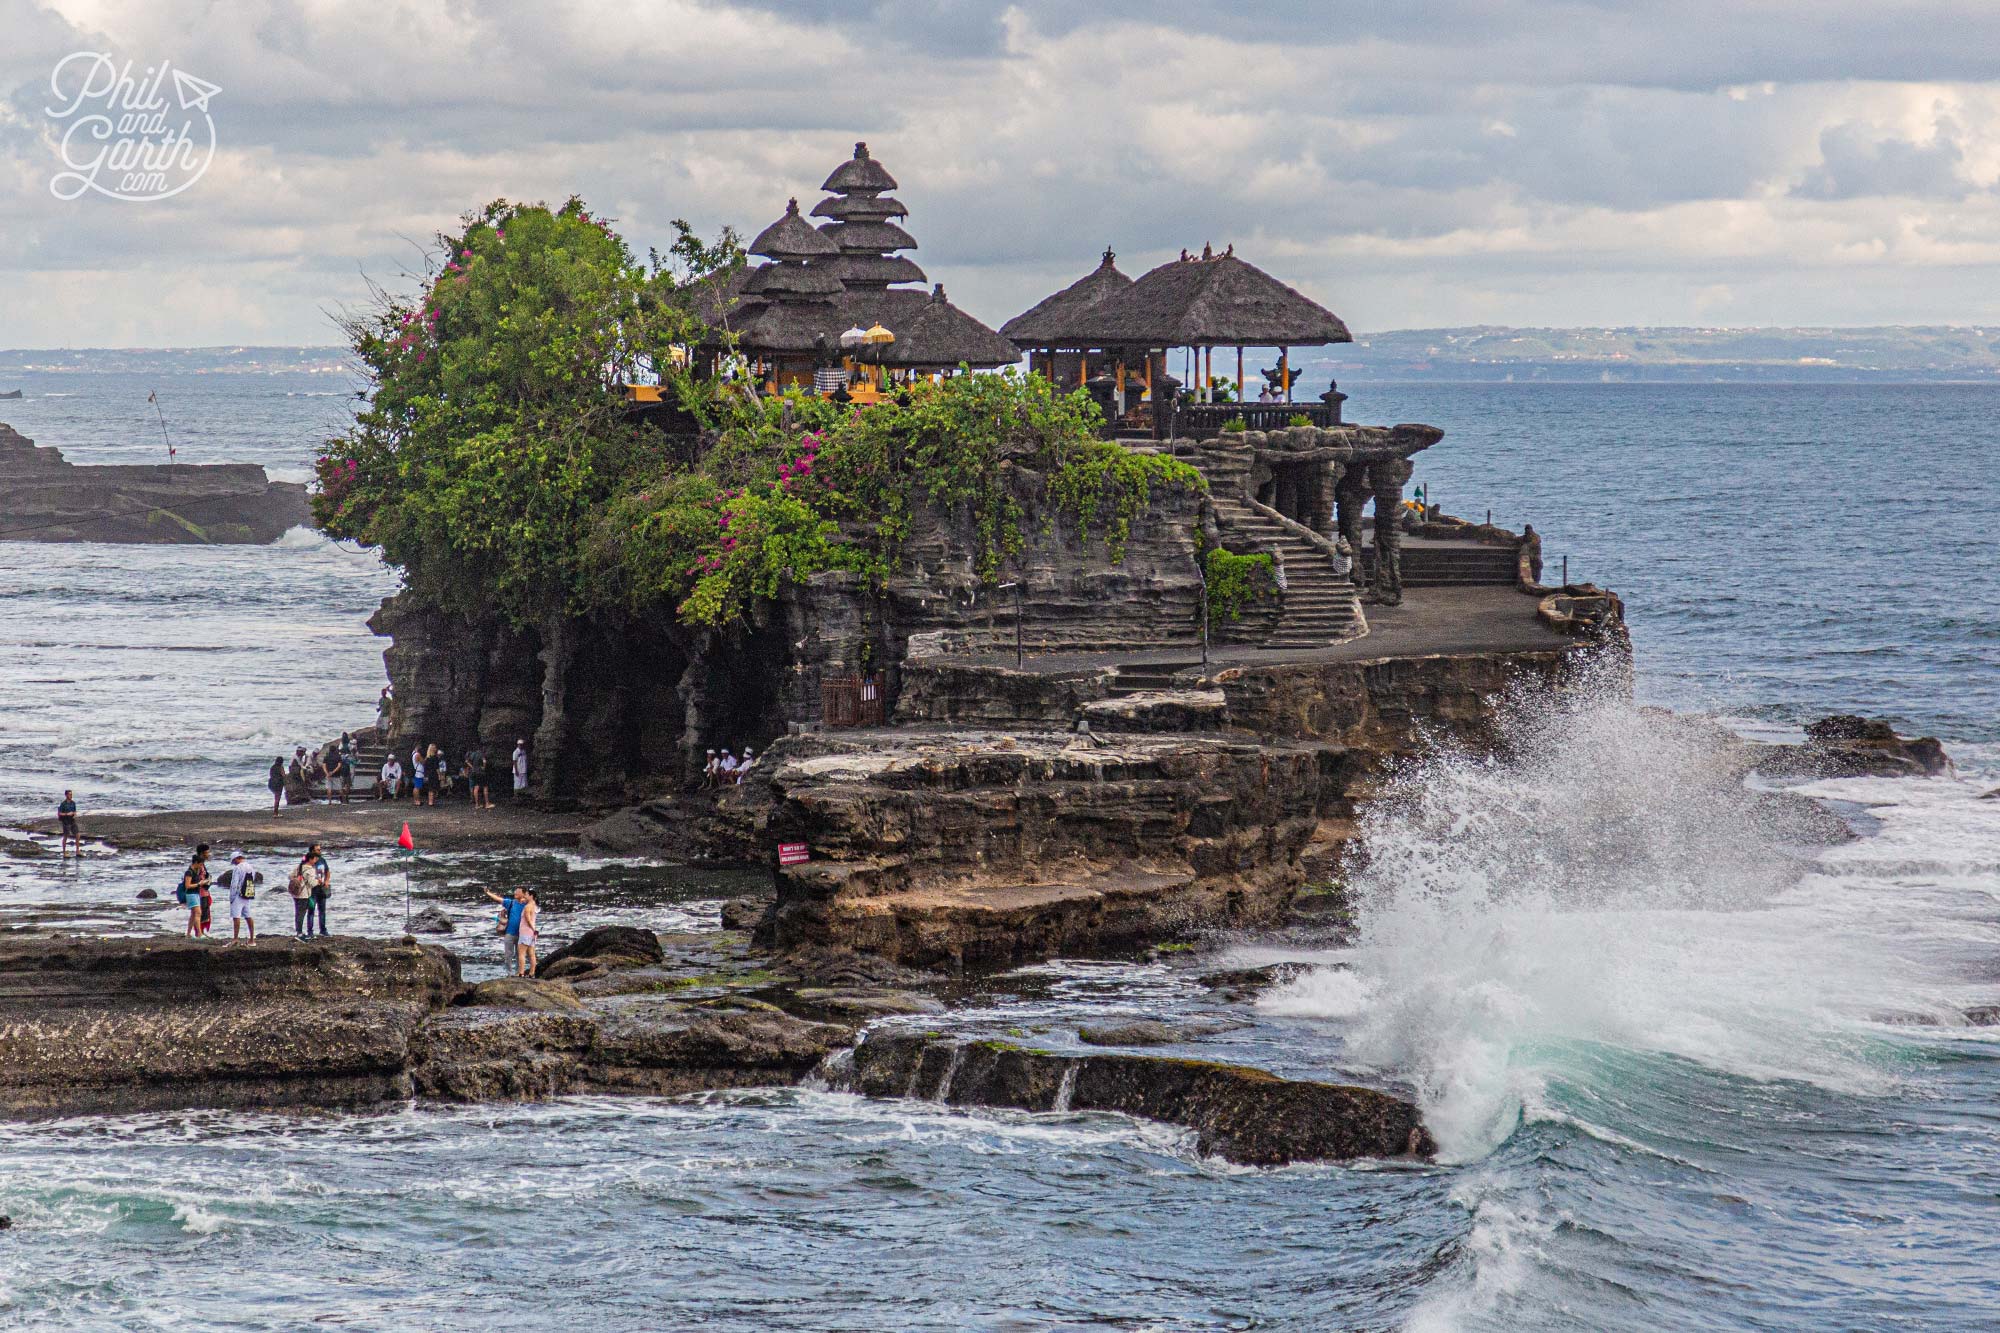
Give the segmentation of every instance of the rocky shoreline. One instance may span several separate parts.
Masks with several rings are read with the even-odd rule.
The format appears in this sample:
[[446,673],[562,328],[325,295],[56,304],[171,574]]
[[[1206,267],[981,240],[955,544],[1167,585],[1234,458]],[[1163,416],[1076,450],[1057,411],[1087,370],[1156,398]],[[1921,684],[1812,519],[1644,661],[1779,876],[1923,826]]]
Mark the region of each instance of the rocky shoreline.
[[826,953],[774,958],[748,948],[740,935],[662,937],[629,927],[603,927],[550,957],[549,970],[572,978],[462,983],[455,954],[414,940],[271,940],[239,949],[175,939],[121,940],[18,936],[0,941],[0,1115],[15,1118],[191,1109],[356,1108],[400,1102],[491,1102],[587,1093],[675,1095],[713,1089],[794,1085],[812,1079],[863,1095],[922,1098],[947,1104],[1061,1111],[1112,1111],[1194,1129],[1200,1152],[1245,1165],[1371,1157],[1426,1158],[1435,1150],[1410,1101],[1381,1090],[1288,1079],[1228,1063],[1137,1053],[1075,1053],[912,1030],[862,1029],[874,1020],[943,1010],[922,988],[941,982],[874,960]]

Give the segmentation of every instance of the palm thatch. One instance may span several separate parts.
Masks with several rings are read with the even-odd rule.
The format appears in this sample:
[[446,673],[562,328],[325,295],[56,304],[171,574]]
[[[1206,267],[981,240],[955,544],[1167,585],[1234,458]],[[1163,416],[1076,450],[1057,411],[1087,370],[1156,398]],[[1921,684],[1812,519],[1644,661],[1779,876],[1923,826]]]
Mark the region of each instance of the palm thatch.
[[821,190],[831,193],[845,194],[855,192],[877,194],[898,188],[895,180],[882,166],[870,158],[866,142],[856,142],[852,159],[834,170],[822,185]]
[[836,268],[837,260],[827,259],[809,265],[794,261],[764,265],[752,271],[742,290],[747,294],[780,298],[797,296],[818,298],[839,297],[846,289]]
[[883,253],[889,251],[918,248],[915,239],[901,227],[886,221],[830,222],[819,228],[820,234],[835,243],[843,253]]
[[1121,293],[1080,314],[1073,328],[1047,329],[1062,346],[1308,346],[1352,341],[1346,325],[1332,312],[1231,253],[1169,262],[1145,274]]
[[822,346],[837,347],[840,334],[847,328],[849,318],[838,303],[831,301],[770,302],[748,311],[738,326],[741,346],[748,350],[770,353],[813,353]]
[[1132,280],[1115,266],[1115,253],[1107,247],[1097,268],[1083,278],[1047,298],[1002,326],[1001,333],[1016,344],[1025,347],[1049,347],[1078,345],[1065,340],[1067,335],[1084,326],[1087,319],[1102,305],[1120,295],[1132,286]]
[[896,335],[895,341],[879,348],[879,361],[886,366],[908,368],[951,368],[961,363],[982,369],[1015,364],[1020,358],[1019,349],[977,319],[949,303],[941,285],[932,292],[902,289],[850,293],[840,308],[857,327],[880,323]]
[[847,195],[832,195],[820,201],[811,212],[811,216],[828,218],[838,221],[882,221],[896,217],[908,217],[908,210],[901,202],[891,197],[860,194]]
[[914,261],[902,256],[864,255],[844,255],[839,260],[842,276],[849,287],[861,289],[886,287],[890,284],[927,282],[926,274]]
[[838,247],[799,215],[798,201],[794,197],[789,203],[785,215],[759,233],[747,248],[749,253],[775,259],[807,258],[837,253]]

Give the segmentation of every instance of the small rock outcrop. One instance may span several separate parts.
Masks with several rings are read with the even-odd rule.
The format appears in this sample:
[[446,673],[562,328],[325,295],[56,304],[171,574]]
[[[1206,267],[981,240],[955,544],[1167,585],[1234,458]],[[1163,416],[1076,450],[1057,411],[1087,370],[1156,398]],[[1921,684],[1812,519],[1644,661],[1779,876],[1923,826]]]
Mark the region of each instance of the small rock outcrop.
[[64,460],[59,450],[40,446],[0,423],[0,540],[166,544],[267,544],[311,520],[304,484],[270,481],[263,468],[252,464],[79,466]]
[[1820,779],[1862,777],[1941,776],[1952,771],[1951,760],[1936,737],[1909,738],[1899,735],[1889,721],[1837,713],[1807,725],[1805,744],[1767,747],[1769,752],[1760,756],[1756,770],[1768,776]]
[[956,1042],[948,1038],[920,1035],[873,1035],[854,1050],[852,1077],[853,1088],[869,1095],[930,1099],[957,1106],[1005,1107],[1033,1111],[1110,1111],[1189,1127],[1197,1132],[1199,1151],[1244,1165],[1281,1165],[1289,1162],[1373,1157],[1429,1159],[1436,1148],[1413,1103],[1370,1088],[1285,1079],[1250,1067],[1147,1055],[1112,1054],[1068,1055],[1034,1050],[999,1041]]

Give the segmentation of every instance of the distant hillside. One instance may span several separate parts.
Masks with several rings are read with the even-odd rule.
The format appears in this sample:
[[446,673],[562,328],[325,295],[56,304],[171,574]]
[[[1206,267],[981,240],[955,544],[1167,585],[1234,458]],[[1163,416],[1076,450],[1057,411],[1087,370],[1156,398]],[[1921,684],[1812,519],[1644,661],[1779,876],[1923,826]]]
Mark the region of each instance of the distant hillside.
[[1517,328],[1478,326],[1466,328],[1409,330],[1357,335],[1356,342],[1303,357],[1308,376],[1324,372],[1357,379],[1561,380],[1584,381],[1742,380],[1747,381],[2000,381],[2000,329],[1948,326],[1856,328]]

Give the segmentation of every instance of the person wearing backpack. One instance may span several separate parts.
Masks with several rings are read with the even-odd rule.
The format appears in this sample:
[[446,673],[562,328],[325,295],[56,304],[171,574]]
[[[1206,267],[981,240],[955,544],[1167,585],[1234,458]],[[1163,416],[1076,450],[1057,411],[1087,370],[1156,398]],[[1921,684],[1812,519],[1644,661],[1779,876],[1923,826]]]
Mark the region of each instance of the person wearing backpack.
[[247,925],[249,945],[255,945],[256,935],[253,912],[256,885],[260,878],[248,865],[245,853],[239,851],[232,855],[230,869],[225,872],[222,881],[228,890],[232,931],[231,945],[237,944],[240,930]]
[[208,844],[199,844],[192,859],[177,888],[177,899],[190,910],[185,935],[189,938],[198,938],[207,935],[205,911],[209,898],[210,875],[207,866]]

